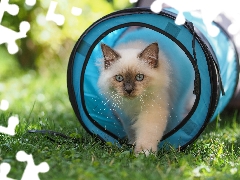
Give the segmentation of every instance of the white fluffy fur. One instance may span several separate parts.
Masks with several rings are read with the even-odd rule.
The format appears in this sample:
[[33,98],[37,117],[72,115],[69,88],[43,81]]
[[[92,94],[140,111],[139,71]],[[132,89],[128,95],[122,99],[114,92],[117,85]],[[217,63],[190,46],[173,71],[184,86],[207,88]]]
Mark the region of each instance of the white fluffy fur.
[[[101,61],[100,76],[98,81],[98,85],[104,95],[105,93],[112,102],[112,103],[119,104],[120,108],[130,119],[124,119],[122,123],[128,136],[129,142],[135,144],[135,152],[138,153],[143,151],[147,154],[151,151],[156,152],[158,144],[162,137],[167,124],[169,113],[169,95],[170,73],[168,62],[163,53],[159,49],[159,64],[157,68],[151,68],[148,64],[143,61],[141,61],[136,56],[144,50],[143,49],[150,45],[139,41],[121,45],[113,49],[122,57],[112,64],[110,68],[104,70],[103,59]],[[122,97],[121,93],[112,90],[111,85],[111,80],[115,75],[120,74],[123,70],[128,68],[133,69],[137,72],[143,73],[149,82],[147,84],[145,88],[137,97],[129,98]]]

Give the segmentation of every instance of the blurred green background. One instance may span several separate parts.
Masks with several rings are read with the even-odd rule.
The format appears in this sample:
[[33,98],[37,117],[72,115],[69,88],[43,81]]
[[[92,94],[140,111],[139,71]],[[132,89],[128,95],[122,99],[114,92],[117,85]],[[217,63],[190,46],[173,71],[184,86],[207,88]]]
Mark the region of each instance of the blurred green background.
[[[7,126],[9,117],[15,115],[19,117],[19,124],[16,129],[16,135],[12,136],[0,133],[0,164],[5,161],[11,165],[11,170],[7,177],[15,179],[21,179],[26,163],[16,161],[16,153],[21,150],[33,155],[36,166],[45,160],[50,166],[50,172],[39,174],[40,179],[62,180],[101,179],[166,179],[175,180],[177,176],[181,179],[240,179],[239,163],[240,157],[240,125],[235,112],[219,117],[206,129],[201,137],[183,152],[173,149],[168,154],[160,150],[159,155],[146,157],[142,156],[136,157],[129,152],[129,147],[118,148],[109,143],[103,144],[92,137],[81,126],[72,109],[67,92],[67,68],[69,57],[74,46],[80,36],[92,23],[111,12],[133,6],[128,0],[54,0],[59,3],[55,12],[65,16],[65,23],[60,27],[54,22],[46,21],[46,16],[51,0],[37,0],[36,5],[32,7],[26,6],[23,0],[9,0],[10,3],[19,5],[20,11],[16,17],[4,12],[1,25],[18,32],[20,23],[27,20],[31,26],[26,38],[16,40],[20,51],[13,55],[9,54],[4,43],[0,45],[0,104],[3,99],[9,101],[9,107],[6,111],[0,110],[0,126]],[[74,138],[81,138],[81,142],[77,143],[71,140],[55,137],[56,142],[42,135],[26,133],[28,129],[51,130],[63,133]],[[82,8],[82,14],[78,16],[73,16],[70,11],[73,6]],[[210,172],[201,167],[209,167]]]
[[[85,0],[57,0],[58,4],[55,10],[55,13],[64,15],[65,19],[65,23],[61,26],[56,25],[56,23],[51,21],[46,21],[46,15],[51,2],[51,0],[40,0],[32,7],[27,5],[21,0],[10,0],[9,3],[18,5],[20,9],[18,15],[12,16],[5,11],[1,24],[6,27],[18,32],[19,30],[19,24],[23,21],[28,21],[31,26],[31,30],[27,33],[27,37],[16,41],[21,51],[12,57],[17,63],[13,68],[33,69],[41,72],[48,71],[49,68],[57,69],[61,66],[65,66],[74,44],[86,28],[87,28],[94,22],[105,15],[117,10],[126,8],[131,6],[128,0],[97,0],[93,1]],[[82,14],[79,16],[75,16],[71,14],[71,7],[77,7],[82,9]],[[4,45],[0,45],[1,51],[1,62],[5,51]]]
[[[19,7],[19,12],[15,17],[5,12],[2,19],[1,25],[6,27],[14,31],[19,32],[19,24],[23,21],[28,21],[31,27],[27,34],[27,38],[18,39],[16,42],[20,50],[14,55],[9,54],[5,43],[0,45],[0,101],[5,98],[10,104],[10,112],[18,114],[24,112],[29,113],[35,101],[35,106],[36,112],[42,112],[36,108],[41,107],[46,111],[52,112],[59,111],[68,107],[70,112],[72,112],[67,93],[66,77],[68,61],[72,50],[78,39],[85,30],[93,23],[104,16],[112,12],[133,6],[128,0],[97,0],[93,1],[85,0],[57,0],[58,3],[54,13],[64,15],[65,21],[63,25],[59,27],[54,21],[46,21],[46,17],[51,1],[52,0],[37,0],[34,6],[27,6],[23,0],[10,0],[9,4],[17,4]],[[71,14],[71,7],[77,7],[82,9],[81,16],[75,16]],[[57,107],[53,103],[56,101]],[[51,113],[52,116],[57,113]]]

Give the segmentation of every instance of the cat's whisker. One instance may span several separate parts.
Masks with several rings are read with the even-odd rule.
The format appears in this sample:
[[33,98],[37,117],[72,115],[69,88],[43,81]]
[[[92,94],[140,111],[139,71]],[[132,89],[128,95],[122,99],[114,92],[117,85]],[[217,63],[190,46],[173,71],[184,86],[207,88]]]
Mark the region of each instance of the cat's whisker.
[[[102,104],[105,106],[111,99],[110,98],[112,98],[115,99],[114,95],[115,96],[114,92],[105,92],[100,95],[103,95],[105,96],[105,100],[107,101],[102,101]],[[110,97],[109,99],[108,97],[110,96]],[[113,97],[114,97],[114,98],[113,98]]]
[[111,100],[109,99],[103,104],[105,105]]
[[106,98],[106,102],[102,102],[105,106],[111,99],[113,109],[111,110],[115,110],[115,108],[121,109],[120,105],[122,104],[123,100],[124,99],[115,92],[113,91],[109,92],[104,93],[109,95],[107,96],[110,98]]

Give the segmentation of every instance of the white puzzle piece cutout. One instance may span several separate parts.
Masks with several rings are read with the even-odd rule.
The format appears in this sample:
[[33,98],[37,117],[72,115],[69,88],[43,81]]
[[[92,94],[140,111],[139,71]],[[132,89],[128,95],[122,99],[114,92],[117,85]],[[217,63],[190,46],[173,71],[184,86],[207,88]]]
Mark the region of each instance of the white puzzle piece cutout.
[[134,3],[138,2],[138,0],[129,0],[130,3]]
[[39,165],[35,165],[34,162],[33,158],[31,154],[30,155],[26,153],[23,151],[19,151],[16,155],[16,159],[21,162],[27,162],[27,164],[23,174],[21,180],[40,180],[38,174],[39,173],[45,173],[49,171],[49,165],[45,162],[40,163]]
[[3,99],[2,101],[1,99],[0,106],[0,110],[5,111],[9,108],[9,102],[8,101]]
[[0,23],[1,23],[4,13],[4,12],[8,12],[10,14],[14,16],[18,14],[19,10],[19,7],[15,4],[9,4],[9,0],[1,0],[0,3]]
[[0,45],[6,42],[8,51],[10,54],[14,54],[18,52],[18,47],[15,41],[18,39],[19,39],[27,37],[26,33],[30,30],[30,24],[26,21],[21,22],[19,26],[19,32],[16,32],[6,27],[1,25],[2,18],[5,12],[7,12],[12,15],[14,16],[18,14],[19,10],[19,8],[17,5],[13,4],[9,4],[9,0],[1,0],[0,3],[0,41]]
[[207,29],[209,34],[214,37],[218,35],[219,31],[216,27],[211,24],[214,19],[222,12],[224,8],[226,3],[231,3],[221,0],[210,0],[212,1],[202,0],[203,1],[198,0],[192,1],[194,0],[180,0],[182,1],[176,0],[155,0],[150,7],[153,12],[158,13],[162,10],[163,3],[164,4],[169,5],[169,6],[174,8],[179,11],[177,16],[175,22],[177,25],[181,25],[185,23],[185,19],[183,14],[184,12],[199,11],[200,9],[203,21]]
[[1,163],[0,166],[0,180],[15,180],[11,178],[9,178],[7,177],[8,173],[9,173],[11,168],[10,164],[3,162],[5,163]]
[[46,19],[47,21],[51,21],[55,22],[58,26],[60,26],[64,24],[65,18],[63,15],[59,14],[55,14],[55,10],[57,6],[58,2],[52,1],[51,0],[50,4],[46,17]]
[[19,124],[19,120],[17,116],[11,116],[8,120],[8,127],[6,127],[0,126],[0,133],[2,133],[13,136],[14,134],[15,136],[15,129],[18,124]]
[[231,34],[235,34],[240,31],[239,18],[240,13],[239,12],[239,2],[236,0],[227,0],[229,1],[223,0],[171,0],[155,0],[151,5],[150,7],[153,12],[158,13],[162,10],[163,3],[164,4],[168,5],[171,7],[177,10],[178,12],[175,22],[177,25],[181,25],[185,23],[185,19],[183,13],[186,12],[191,12],[193,16],[194,15],[193,13],[197,11],[201,12],[199,13],[206,27],[209,34],[213,37],[217,36],[219,32],[219,29],[212,25],[212,23],[220,13],[223,13],[228,16],[229,14],[231,17],[231,19],[235,19],[229,27],[228,31],[229,30]]
[[74,16],[80,16],[82,12],[82,9],[77,7],[72,7],[71,12]]
[[25,3],[26,4],[29,6],[34,6],[36,4],[36,0],[26,0]]

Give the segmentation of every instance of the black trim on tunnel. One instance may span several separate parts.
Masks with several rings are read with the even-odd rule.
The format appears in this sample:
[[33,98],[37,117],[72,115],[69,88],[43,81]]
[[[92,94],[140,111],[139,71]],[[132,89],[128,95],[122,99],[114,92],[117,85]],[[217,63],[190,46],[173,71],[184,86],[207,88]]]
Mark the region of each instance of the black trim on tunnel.
[[[118,25],[106,31],[99,36],[90,47],[85,58],[82,71],[80,77],[80,93],[82,101],[83,109],[85,113],[91,122],[98,128],[112,137],[119,141],[120,140],[116,135],[109,131],[104,128],[91,117],[88,112],[85,104],[83,84],[84,84],[84,76],[86,67],[92,52],[95,46],[106,36],[111,32],[118,29],[125,27],[134,26],[140,26],[149,28],[162,34],[166,36],[173,41],[185,52],[192,64],[194,68],[195,72],[195,79],[199,74],[197,64],[191,54],[180,41],[179,41],[171,35],[160,29],[154,26],[145,23],[137,22],[131,22]],[[91,134],[93,134],[85,125],[82,121],[81,115],[78,110],[77,100],[75,96],[73,84],[72,79],[73,78],[72,69],[74,62],[75,55],[78,49],[81,44],[83,39],[87,33],[95,27],[95,26],[103,21],[116,17],[121,16],[132,14],[147,13],[152,13],[150,9],[144,8],[134,8],[130,9],[127,9],[115,12],[102,18],[96,22],[85,31],[79,39],[76,44],[73,50],[71,55],[70,60],[68,67],[68,78],[67,76],[68,86],[69,98],[78,119],[84,128]],[[197,138],[204,129],[211,117],[211,116],[215,109],[217,101],[219,97],[219,87],[212,83],[216,78],[216,69],[211,67],[214,67],[214,63],[212,62],[214,59],[210,52],[208,48],[197,32],[194,31],[195,35],[194,40],[196,39],[200,44],[203,50],[207,60],[209,73],[211,80],[211,98],[206,118],[202,126],[199,130],[197,135],[190,141],[183,146],[185,147],[190,144],[193,140]],[[196,98],[193,106],[191,110],[185,118],[172,130],[163,136],[162,140],[163,140],[172,135],[187,123],[189,119],[195,111],[197,107],[200,98],[201,90],[200,75],[197,83],[199,92],[196,94]],[[168,17],[174,20],[177,16],[175,14],[168,11],[163,11],[159,14]],[[184,26],[189,32],[193,34],[191,28],[187,22],[186,22]]]
[[[110,33],[115,30],[131,26],[139,26],[151,29],[166,36],[178,45],[185,53],[191,62],[194,68],[196,78],[196,74],[199,74],[197,66],[197,64],[193,58],[190,52],[186,49],[184,45],[174,37],[166,32],[160,29],[145,23],[135,22],[129,22],[131,23],[127,23],[116,26],[102,33],[94,42],[91,46],[85,58],[81,75],[80,93],[82,101],[83,108],[86,114],[90,121],[100,129],[116,139],[119,139],[116,135],[111,132],[107,130],[103,127],[96,121],[90,116],[87,110],[84,97],[84,88],[83,90],[84,78],[85,70],[88,62],[93,50],[98,43],[105,37]],[[191,110],[185,118],[173,129],[163,136],[162,140],[166,139],[177,131],[184,125],[186,124],[186,123],[195,111],[198,105],[198,104],[200,97],[200,83],[200,76],[199,78],[198,87],[196,88],[199,92],[196,96],[196,98],[193,106]]]

